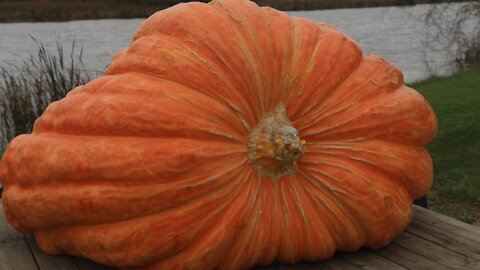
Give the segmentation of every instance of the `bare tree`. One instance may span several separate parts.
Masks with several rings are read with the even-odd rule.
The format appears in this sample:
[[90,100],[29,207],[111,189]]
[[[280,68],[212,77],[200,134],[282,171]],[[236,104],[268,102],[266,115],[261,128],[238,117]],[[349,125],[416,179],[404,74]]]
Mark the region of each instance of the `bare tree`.
[[449,67],[452,71],[456,71],[470,68],[474,66],[480,65],[480,0],[453,4],[445,4],[431,5],[428,10],[424,19],[425,24],[423,45],[424,49],[422,57],[431,75],[437,74],[438,69],[445,68],[437,65],[435,60],[440,56],[449,60]]

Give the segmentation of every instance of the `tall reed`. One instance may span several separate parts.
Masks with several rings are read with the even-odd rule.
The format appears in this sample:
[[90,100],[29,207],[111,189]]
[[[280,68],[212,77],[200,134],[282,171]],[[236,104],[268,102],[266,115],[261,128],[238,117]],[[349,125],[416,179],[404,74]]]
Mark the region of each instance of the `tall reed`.
[[37,46],[37,53],[32,55],[19,66],[10,66],[2,67],[0,71],[0,154],[3,152],[8,142],[19,134],[30,133],[34,122],[51,102],[61,99],[74,87],[85,83],[91,79],[91,75],[86,71],[82,59],[82,49],[77,48],[75,42],[72,43],[70,54],[66,54],[62,45],[58,40],[54,51],[48,51],[43,43],[35,39],[33,39]]

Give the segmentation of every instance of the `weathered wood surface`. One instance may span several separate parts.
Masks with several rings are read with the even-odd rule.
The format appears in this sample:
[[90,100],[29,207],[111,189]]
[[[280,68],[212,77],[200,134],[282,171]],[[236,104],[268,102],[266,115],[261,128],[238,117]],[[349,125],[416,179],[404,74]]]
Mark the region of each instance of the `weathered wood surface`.
[[[388,246],[379,250],[362,249],[352,253],[338,253],[328,261],[315,263],[305,263],[293,266],[275,266],[266,268],[262,270],[312,270],[316,269],[335,270],[385,269],[398,270],[410,269],[427,270],[459,269],[480,270],[480,228],[472,226],[428,210],[415,206],[415,218],[405,232],[400,235]],[[0,270],[98,270],[113,269],[108,267],[99,265],[84,259],[67,256],[51,256],[40,251],[33,238],[29,235],[24,235],[17,232],[8,225],[3,215],[3,210],[0,209]]]

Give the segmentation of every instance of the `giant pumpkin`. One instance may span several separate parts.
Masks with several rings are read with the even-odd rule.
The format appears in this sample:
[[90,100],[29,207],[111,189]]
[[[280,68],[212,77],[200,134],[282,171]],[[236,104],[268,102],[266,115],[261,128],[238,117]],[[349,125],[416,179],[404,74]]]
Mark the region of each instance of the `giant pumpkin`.
[[364,56],[356,43],[332,26],[289,16],[285,13],[244,0],[219,0],[208,3],[181,4],[156,13],[141,25],[128,48],[117,54],[103,76],[73,90],[62,100],[52,103],[35,123],[32,133],[19,136],[10,143],[1,162],[1,179],[4,186],[3,207],[8,221],[20,232],[33,233],[40,248],[50,254],[68,254],[85,257],[100,263],[125,268],[159,269],[242,269],[274,262],[292,263],[327,259],[337,251],[354,251],[362,247],[378,248],[386,245],[407,226],[412,217],[412,200],[426,194],[432,182],[432,162],[424,147],[434,136],[437,126],[436,119],[425,98],[404,84],[402,73],[387,61],[373,55]]

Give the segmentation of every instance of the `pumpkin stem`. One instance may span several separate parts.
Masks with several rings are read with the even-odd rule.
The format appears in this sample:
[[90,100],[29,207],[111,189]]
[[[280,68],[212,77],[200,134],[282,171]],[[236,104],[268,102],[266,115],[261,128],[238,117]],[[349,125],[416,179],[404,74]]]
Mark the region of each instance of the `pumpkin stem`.
[[275,180],[286,175],[291,175],[297,172],[296,162],[303,156],[307,145],[305,141],[300,139],[298,131],[292,125],[287,117],[284,105],[281,103],[276,106],[274,110],[264,115],[257,125],[252,131],[249,136],[248,153],[249,151],[249,160],[261,175],[268,176]]

